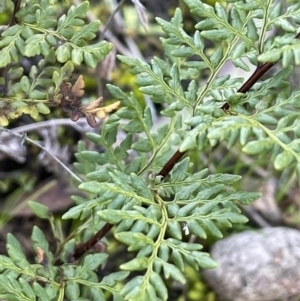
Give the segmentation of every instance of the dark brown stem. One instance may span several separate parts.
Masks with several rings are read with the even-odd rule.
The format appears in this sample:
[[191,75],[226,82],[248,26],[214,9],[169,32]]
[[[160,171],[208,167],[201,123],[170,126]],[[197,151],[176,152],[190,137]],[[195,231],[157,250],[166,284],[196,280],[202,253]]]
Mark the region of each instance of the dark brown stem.
[[[250,77],[237,92],[241,93],[245,93],[249,91],[252,86],[272,67],[279,61],[275,62],[272,62],[274,63],[269,62],[262,65],[259,65],[254,72]],[[230,106],[227,102],[220,108],[223,109],[225,111],[227,111],[230,107]],[[300,36],[300,32],[294,37],[299,40]]]
[[84,244],[80,245],[76,251],[73,256],[73,260],[71,261],[75,261],[78,259],[85,253],[90,249],[102,238],[110,231],[113,226],[112,224],[106,223],[95,235],[86,242]]
[[173,156],[169,160],[161,170],[158,174],[158,176],[162,176],[164,178],[166,177],[175,165],[175,164],[179,162],[179,161],[185,153],[186,152],[180,152],[178,149]]
[[[276,64],[276,61],[275,63],[271,63],[269,62],[257,67],[253,74],[250,77],[242,86],[237,92],[241,93],[245,93],[249,91],[252,86],[266,73],[270,68]],[[230,107],[230,106],[227,102],[220,108],[223,109],[225,111],[227,111]]]
[[21,0],[12,0],[12,1],[14,4],[14,9],[13,13],[9,26],[10,27],[16,24],[16,13],[19,11],[21,3]]

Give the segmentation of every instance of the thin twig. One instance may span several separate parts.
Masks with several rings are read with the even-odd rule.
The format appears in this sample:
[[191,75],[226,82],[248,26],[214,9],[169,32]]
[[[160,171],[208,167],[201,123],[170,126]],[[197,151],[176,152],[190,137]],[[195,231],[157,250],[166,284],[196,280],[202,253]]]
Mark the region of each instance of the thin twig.
[[[29,124],[11,129],[12,132],[17,133],[22,133],[26,132],[38,131],[44,128],[62,126],[69,126],[73,127],[78,130],[81,129],[82,131],[82,126],[86,124],[87,124],[86,118],[81,118],[77,121],[75,122],[73,121],[69,118],[64,118],[60,119],[52,119],[44,121]],[[90,131],[90,127],[89,125],[89,129]]]
[[250,207],[242,206],[242,211],[253,221],[261,228],[270,227],[271,225],[254,209]]
[[59,164],[73,177],[79,182],[81,183],[84,181],[81,179],[71,170],[61,161],[56,157],[50,153],[47,149],[37,142],[29,138],[25,135],[20,134],[15,132],[11,130],[0,127],[0,130],[3,131],[9,132],[9,133],[18,137],[22,140],[25,140],[38,147],[44,151],[50,156]]
[[102,31],[100,36],[100,40],[103,40],[106,32],[108,29],[108,28],[114,17],[119,11],[122,6],[126,1],[127,0],[122,0],[117,6],[114,10],[113,12],[110,16],[105,24],[102,28],[101,31]]

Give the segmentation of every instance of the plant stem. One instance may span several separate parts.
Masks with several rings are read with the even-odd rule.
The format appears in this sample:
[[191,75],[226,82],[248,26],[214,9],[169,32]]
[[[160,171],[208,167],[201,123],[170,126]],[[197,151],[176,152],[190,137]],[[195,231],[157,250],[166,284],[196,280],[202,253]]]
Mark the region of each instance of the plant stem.
[[9,26],[10,27],[16,24],[16,13],[19,11],[21,3],[21,0],[14,0],[12,1],[14,4],[14,9],[13,13]]
[[83,244],[78,247],[73,256],[72,260],[75,261],[78,259],[86,252],[90,249],[102,238],[110,231],[113,226],[112,224],[106,223],[93,237]]

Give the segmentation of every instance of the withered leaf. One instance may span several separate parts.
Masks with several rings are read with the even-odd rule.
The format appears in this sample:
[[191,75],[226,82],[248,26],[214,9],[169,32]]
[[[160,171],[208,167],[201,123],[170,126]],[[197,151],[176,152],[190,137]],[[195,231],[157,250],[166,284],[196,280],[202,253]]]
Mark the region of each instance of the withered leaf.
[[95,127],[97,124],[95,117],[96,116],[101,119],[103,119],[108,115],[106,114],[110,112],[117,109],[120,106],[121,102],[119,101],[116,102],[103,107],[100,107],[101,104],[103,100],[103,97],[99,97],[99,98],[92,102],[80,108],[81,112],[83,112],[86,116],[88,122],[90,126]]
[[45,267],[46,265],[47,267],[48,263],[47,257],[43,249],[39,247],[36,248],[37,258],[37,262]]
[[82,74],[81,76],[80,74],[76,81],[74,85],[72,86],[71,91],[75,96],[79,97],[83,96],[84,92],[85,84]]
[[60,85],[60,90],[63,95],[64,96],[68,95],[68,94],[70,91],[71,84],[66,82],[67,81],[63,81]]
[[90,113],[86,113],[85,116],[86,114],[86,119],[88,123],[91,127],[95,127],[97,126],[97,122],[94,115]]
[[79,118],[84,116],[84,115],[80,110],[76,109],[75,108],[72,112],[71,119],[72,121],[76,122]]
[[118,109],[121,104],[120,100],[119,102],[118,100],[117,102],[110,104],[99,109],[96,113],[97,117],[101,119],[104,119],[107,115],[107,113],[109,113],[114,110]]
[[98,110],[103,100],[103,97],[99,97],[99,98],[92,102],[87,104],[87,105],[82,106],[81,109],[82,111],[87,112],[91,112],[92,114],[93,110],[97,109]]

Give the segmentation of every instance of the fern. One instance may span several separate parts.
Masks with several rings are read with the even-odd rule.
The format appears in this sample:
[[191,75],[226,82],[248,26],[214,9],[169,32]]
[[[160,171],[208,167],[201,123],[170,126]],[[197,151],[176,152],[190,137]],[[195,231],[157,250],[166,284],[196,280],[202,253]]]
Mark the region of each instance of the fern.
[[[202,239],[212,236],[222,238],[222,228],[248,221],[241,213],[239,206],[248,204],[257,198],[259,193],[234,190],[234,183],[242,177],[229,174],[209,174],[208,169],[192,172],[193,163],[189,155],[179,161],[190,150],[202,151],[224,140],[228,149],[237,144],[245,154],[265,156],[270,159],[278,170],[289,169],[300,177],[298,90],[291,91],[288,79],[292,68],[287,66],[292,59],[298,65],[299,55],[295,23],[299,23],[299,4],[290,4],[284,13],[281,4],[274,1],[228,1],[227,8],[216,2],[215,8],[196,0],[184,0],[198,21],[192,34],[185,32],[181,10],[177,8],[171,22],[156,18],[166,35],[161,39],[166,59],[153,58],[149,64],[139,59],[118,56],[119,60],[130,68],[141,91],[163,107],[161,113],[166,119],[165,125],[157,126],[153,121],[151,108],[143,108],[133,93],[127,94],[113,84],[106,86],[113,97],[122,102],[122,107],[105,121],[99,134],[89,132],[88,137],[94,144],[106,148],[104,153],[86,150],[83,143],[79,144],[75,167],[86,179],[78,187],[88,194],[86,198],[74,196],[76,205],[63,215],[63,219],[80,219],[82,233],[74,233],[71,238],[58,244],[57,255],[51,253],[47,242],[38,228],[33,229],[34,246],[42,249],[42,257],[36,265],[29,264],[24,256],[18,243],[12,236],[8,236],[8,257],[0,256],[0,267],[3,272],[0,288],[0,298],[57,300],[70,299],[104,300],[111,293],[115,300],[168,300],[167,278],[185,284],[184,270],[187,264],[195,270],[217,266],[202,249],[202,245],[188,240],[191,234]],[[59,71],[50,68],[43,71],[34,66],[29,78],[23,76],[20,82],[11,86],[12,92],[22,90],[30,98],[31,93],[40,93],[41,79],[52,71],[53,87],[48,92],[42,91],[41,99],[56,95],[61,83],[72,70],[74,64],[84,62],[93,67],[109,50],[109,44],[85,46],[83,41],[92,39],[99,25],[97,21],[85,26],[83,19],[87,9],[86,2],[76,8],[72,7],[67,15],[59,19],[56,31],[50,29],[56,25],[51,6],[47,1],[33,2],[18,13],[22,24],[8,28],[3,39],[5,64],[19,60],[14,55],[14,44],[23,37],[22,30],[36,33],[33,37],[25,36],[25,52],[46,55],[49,44],[47,38],[68,41],[51,52],[53,59],[66,65]],[[78,265],[73,262],[78,259],[113,227],[115,239],[128,247],[128,251],[135,255],[120,265],[120,271],[111,274],[99,282],[95,271],[109,256],[103,253],[86,256]],[[218,76],[228,62],[247,72],[256,67],[254,72],[246,82],[244,78],[231,78],[229,74]],[[269,79],[258,79],[282,57],[284,68]],[[32,202],[32,209],[42,218],[52,219],[46,209]],[[82,237],[93,237],[78,248],[74,242]],[[276,37],[266,35],[276,27],[284,32]],[[33,53],[26,45],[38,42],[41,47]],[[127,137],[119,142],[117,133],[122,130]],[[75,34],[70,32],[70,26],[80,27]],[[39,6],[40,12],[34,15],[29,11]],[[21,70],[15,67],[12,72],[21,74]],[[212,43],[211,50],[207,46],[207,40]],[[11,98],[17,103],[24,100]]]
[[[6,75],[0,78],[2,94],[0,100],[0,125],[4,126],[8,125],[10,119],[16,118],[23,114],[30,114],[32,118],[37,119],[38,115],[50,113],[49,105],[60,105],[60,86],[64,80],[69,80],[75,66],[84,63],[88,66],[93,68],[110,52],[112,45],[104,41],[93,44],[88,43],[96,37],[101,23],[97,20],[86,25],[85,19],[90,3],[86,1],[76,7],[72,5],[67,13],[57,18],[57,1],[51,1],[47,0],[39,1],[34,0],[21,7],[16,15],[18,23],[6,29],[2,34],[0,42],[0,67],[6,67]],[[38,64],[32,66],[29,75],[24,75],[24,68],[20,66],[22,57],[34,57],[40,54],[44,59],[40,60]],[[61,64],[61,68],[57,66],[54,64]]]

